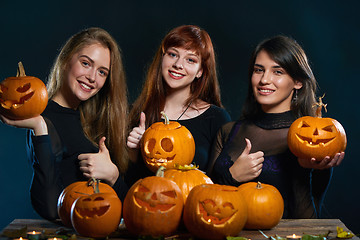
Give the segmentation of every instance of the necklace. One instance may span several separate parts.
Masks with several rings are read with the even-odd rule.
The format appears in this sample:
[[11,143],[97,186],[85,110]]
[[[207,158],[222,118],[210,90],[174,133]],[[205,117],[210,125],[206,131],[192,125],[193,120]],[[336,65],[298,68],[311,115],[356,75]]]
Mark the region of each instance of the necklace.
[[176,121],[178,121],[185,113],[188,109],[192,103],[192,101],[190,101],[190,102],[186,108],[177,119]]

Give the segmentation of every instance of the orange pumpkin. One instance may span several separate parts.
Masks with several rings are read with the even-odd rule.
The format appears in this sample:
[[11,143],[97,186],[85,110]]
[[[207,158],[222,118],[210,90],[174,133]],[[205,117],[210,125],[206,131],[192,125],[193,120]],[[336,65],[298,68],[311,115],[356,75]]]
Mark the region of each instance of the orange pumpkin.
[[327,156],[334,157],[336,153],[345,151],[347,143],[346,134],[344,129],[340,123],[336,120],[331,118],[321,118],[321,108],[327,106],[322,101],[322,97],[320,97],[316,113],[316,117],[306,116],[300,118],[294,121],[290,127],[288,133],[288,144],[289,148],[294,155],[300,158],[307,159],[315,158],[317,160],[322,160]]
[[[75,200],[80,197],[89,195],[95,193],[96,184],[97,180],[91,179],[88,181],[81,181],[75,182],[69,185],[63,190],[58,199],[57,208],[59,217],[64,225],[68,227],[72,227],[71,218],[71,208]],[[116,195],[116,193],[113,188],[112,188],[107,184],[99,182],[98,185],[99,191],[103,193],[112,193]]]
[[95,193],[89,196],[84,196],[80,197],[73,203],[71,211],[71,218],[72,224],[77,233],[83,236],[94,238],[103,238],[109,235],[113,232],[116,231],[120,223],[121,217],[121,202],[117,195],[113,193]]
[[205,239],[224,239],[228,236],[237,236],[244,226],[247,218],[247,207],[242,195],[237,187],[224,185],[212,184],[203,184],[196,186],[191,190],[184,207],[184,213],[183,217],[185,225],[189,232],[198,238]]
[[171,169],[166,169],[164,173],[164,177],[169,179],[173,181],[178,185],[182,192],[184,203],[185,204],[187,197],[189,194],[192,188],[198,185],[203,184],[207,184],[205,183],[211,184],[213,183],[211,179],[204,173],[202,171],[198,170],[196,166],[192,166],[188,165],[183,166],[175,165],[175,168]]
[[164,170],[161,166],[157,172],[157,176],[151,176],[139,180],[131,187],[126,196],[123,205],[123,216],[126,227],[129,231],[131,233],[138,236],[151,236],[153,237],[168,236],[176,231],[181,221],[181,217],[183,209],[183,200],[181,191],[174,181],[172,181],[161,176]]
[[247,216],[248,216],[245,226],[246,229],[270,229],[276,226],[280,221],[283,215],[284,209],[284,202],[282,196],[278,190],[274,186],[267,184],[253,182],[249,182],[243,184],[239,186],[239,190],[243,196],[247,204],[248,210]]
[[7,77],[4,81],[0,83],[0,113],[8,118],[16,120],[29,118],[34,117],[39,115],[43,112],[47,105],[48,100],[48,96],[45,84],[39,79],[35,77],[31,76],[26,76],[23,66],[20,61],[18,65],[18,72],[16,77]]
[[144,133],[142,139],[142,146],[141,148],[143,157],[146,165],[151,171],[156,172],[159,167],[163,166],[168,169],[173,168],[175,164],[186,165],[191,163],[195,154],[195,143],[192,135],[188,129],[175,121],[169,121],[168,117],[162,112],[166,122],[157,122],[151,125]]

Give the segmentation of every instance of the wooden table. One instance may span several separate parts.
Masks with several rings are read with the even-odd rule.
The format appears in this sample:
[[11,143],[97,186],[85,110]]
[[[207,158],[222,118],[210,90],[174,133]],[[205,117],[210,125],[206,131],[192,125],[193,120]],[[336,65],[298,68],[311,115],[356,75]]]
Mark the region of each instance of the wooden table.
[[[325,234],[329,231],[331,231],[327,239],[332,239],[336,238],[336,230],[337,226],[342,228],[346,231],[351,231],[338,219],[282,219],[280,223],[274,228],[270,230],[265,230],[262,232],[269,237],[277,235],[281,237],[285,237],[293,234],[302,235],[306,234],[313,235]],[[56,223],[41,219],[16,219],[1,231],[0,240],[10,239],[3,234],[14,233],[14,230],[33,231],[44,231],[46,235],[50,235],[60,230],[64,230],[71,234],[71,233],[75,233],[72,229],[66,228],[57,223]],[[252,240],[267,240],[259,231],[242,230],[238,236],[249,238]],[[126,237],[127,234],[122,231],[118,231],[120,233],[109,239],[131,239]],[[191,236],[187,233],[183,233],[176,239],[186,239]],[[356,235],[351,240],[360,240]],[[165,239],[171,239],[170,237]]]

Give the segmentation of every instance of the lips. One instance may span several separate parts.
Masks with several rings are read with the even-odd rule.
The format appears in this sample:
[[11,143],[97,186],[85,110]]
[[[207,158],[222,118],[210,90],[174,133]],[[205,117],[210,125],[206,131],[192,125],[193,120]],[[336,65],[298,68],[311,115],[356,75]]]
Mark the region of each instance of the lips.
[[81,82],[79,81],[80,86],[83,90],[88,91],[92,90],[94,87],[83,82]]
[[262,95],[268,95],[276,91],[271,89],[265,88],[258,88],[258,92]]
[[182,78],[186,75],[173,71],[169,70],[168,73],[169,71],[169,76],[172,77],[172,78],[177,80]]

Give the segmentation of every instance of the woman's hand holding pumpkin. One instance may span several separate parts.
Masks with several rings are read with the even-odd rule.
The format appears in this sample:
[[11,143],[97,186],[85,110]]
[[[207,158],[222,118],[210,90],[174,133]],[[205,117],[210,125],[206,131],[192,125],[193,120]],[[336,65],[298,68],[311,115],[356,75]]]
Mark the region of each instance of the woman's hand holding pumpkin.
[[109,152],[105,144],[105,137],[102,137],[99,142],[99,152],[97,153],[79,154],[78,158],[80,161],[80,169],[85,177],[90,178],[94,177],[94,178],[102,180],[109,184],[111,187],[115,183],[119,175],[119,172],[117,167],[111,160]]
[[314,158],[308,159],[304,159],[298,158],[298,161],[301,167],[302,166],[304,168],[310,168],[322,170],[323,169],[327,169],[333,167],[339,166],[344,158],[345,157],[345,153],[343,152],[339,153],[338,153],[332,158],[328,156],[326,156],[323,160],[319,161],[318,161]]
[[251,143],[249,139],[245,139],[246,143],[246,147],[242,153],[230,168],[229,170],[235,180],[239,182],[245,182],[253,179],[259,176],[262,170],[263,163],[264,159],[264,152],[260,151],[254,153],[250,153],[251,149]]
[[4,116],[0,114],[0,118],[2,122],[8,125],[19,128],[25,128],[33,130],[35,135],[37,136],[42,135],[47,135],[48,133],[47,125],[46,125],[45,121],[41,115],[34,117],[22,120],[14,120],[7,118]]
[[146,117],[144,112],[141,112],[140,119],[140,123],[138,127],[133,128],[128,137],[127,144],[128,147],[133,149],[135,148],[139,148],[140,142],[141,139],[145,131],[145,123]]

